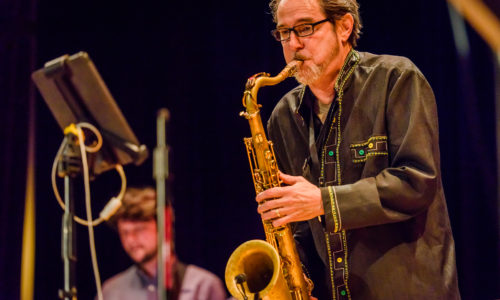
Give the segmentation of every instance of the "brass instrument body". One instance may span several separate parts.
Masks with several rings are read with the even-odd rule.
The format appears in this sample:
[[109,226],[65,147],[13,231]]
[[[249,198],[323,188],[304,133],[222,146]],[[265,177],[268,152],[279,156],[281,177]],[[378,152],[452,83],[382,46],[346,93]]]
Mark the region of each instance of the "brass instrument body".
[[[312,283],[304,276],[290,225],[274,227],[271,221],[263,221],[263,224],[267,242],[256,240],[248,241],[237,248],[231,256],[226,268],[226,284],[231,294],[238,299],[244,299],[234,281],[236,275],[244,273],[248,277],[244,288],[250,291],[249,295],[252,300],[257,292],[262,299],[309,299],[310,292]],[[277,84],[294,74],[299,62],[294,61],[288,65],[274,78],[265,73],[259,73],[248,79],[243,98],[243,104],[247,111],[239,113],[249,121],[252,137],[244,138],[256,194],[273,187],[279,187],[282,183],[279,177],[279,173],[272,142],[267,140],[260,114],[259,105],[257,101],[257,93],[260,87]],[[267,283],[253,283],[252,280],[260,281],[259,277],[267,278]],[[268,248],[276,250],[272,251]]]

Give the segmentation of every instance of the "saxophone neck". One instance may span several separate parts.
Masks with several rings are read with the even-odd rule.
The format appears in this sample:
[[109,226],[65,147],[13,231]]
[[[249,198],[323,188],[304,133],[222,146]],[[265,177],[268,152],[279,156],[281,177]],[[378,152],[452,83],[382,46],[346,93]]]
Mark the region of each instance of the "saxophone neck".
[[243,105],[246,109],[247,114],[252,114],[258,112],[260,106],[257,101],[257,94],[260,88],[264,86],[270,86],[278,84],[287,78],[293,76],[296,72],[298,68],[302,63],[302,61],[293,60],[277,75],[273,77],[266,73],[258,73],[251,77],[247,81],[246,86],[243,98]]

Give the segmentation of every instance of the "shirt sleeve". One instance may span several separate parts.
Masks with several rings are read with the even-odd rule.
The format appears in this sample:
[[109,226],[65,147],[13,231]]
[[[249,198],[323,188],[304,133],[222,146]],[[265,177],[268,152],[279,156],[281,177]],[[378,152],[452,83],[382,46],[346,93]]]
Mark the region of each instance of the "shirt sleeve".
[[361,179],[353,183],[336,186],[321,187],[327,231],[336,232],[345,229],[351,229],[396,222],[407,220],[427,209],[440,192],[439,155],[437,113],[434,95],[428,83],[420,72],[415,69],[409,69],[400,73],[392,86],[387,93],[385,111],[385,120],[387,135],[388,167],[383,169],[375,175]]

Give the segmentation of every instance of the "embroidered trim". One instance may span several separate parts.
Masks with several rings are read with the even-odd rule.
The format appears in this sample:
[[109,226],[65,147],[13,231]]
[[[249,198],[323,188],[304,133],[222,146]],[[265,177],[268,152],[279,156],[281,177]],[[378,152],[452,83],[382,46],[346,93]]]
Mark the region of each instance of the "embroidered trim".
[[338,200],[335,187],[333,185],[332,188],[335,199],[335,204],[337,216],[339,221],[339,225],[338,229],[339,231],[342,227],[342,220],[340,216],[340,211],[338,210],[339,204],[338,205]]
[[331,210],[333,218],[334,224],[335,224],[334,228],[334,232],[338,232],[339,228],[339,219],[337,216],[337,210],[335,206],[336,202],[336,197],[335,192],[332,186],[328,186],[329,195],[330,195]]
[[[335,88],[338,94],[338,99],[339,107],[337,119],[337,147],[336,151],[337,165],[336,164],[337,170],[337,177],[338,185],[342,184],[341,170],[340,165],[340,155],[341,133],[341,123],[342,109],[342,105],[344,90],[344,86],[347,81],[350,77],[354,71],[354,70],[359,62],[359,55],[356,50],[351,50],[340,72],[340,74],[335,84]],[[355,56],[355,63],[350,68],[345,76],[341,76],[345,73],[345,69],[353,56]],[[339,81],[343,78],[342,82]]]
[[326,232],[325,231],[325,235],[328,253],[329,262],[330,272],[330,276],[332,288],[332,296],[333,300],[336,300],[336,290],[334,280],[334,274],[333,265],[334,263],[332,257],[333,255],[332,250],[330,246],[329,234]]
[[354,163],[358,163],[365,162],[368,157],[377,156],[381,156],[388,155],[387,136],[374,136],[369,138],[366,142],[354,144],[350,145],[351,156]]
[[342,97],[343,96],[339,95],[338,104],[339,102],[339,107],[337,125],[337,134],[336,157],[337,165],[336,163],[337,171],[337,179],[338,185],[341,185],[342,183],[341,171],[340,156],[341,133],[341,126],[340,122],[342,111]]
[[[338,113],[332,122],[326,141],[328,141],[333,128],[337,127],[336,148],[336,162],[337,184],[341,186],[342,182],[340,160],[341,128],[342,103],[344,92],[344,85],[353,73],[355,68],[359,62],[359,54],[354,50],[351,51],[348,55],[335,85],[335,89],[337,93]],[[341,220],[338,208],[338,202],[335,188],[332,186],[328,186],[331,203],[331,208],[335,226],[334,231],[337,232],[341,227]],[[342,250],[344,253],[344,263],[342,268],[344,285],[339,286],[345,286],[347,293],[347,298],[351,299],[350,291],[348,287],[347,248],[347,243],[345,230],[342,230],[342,238],[340,242],[342,245]],[[329,259],[330,274],[332,285],[332,291],[333,299],[337,300],[337,293],[334,282],[335,280],[334,275],[335,263],[332,258],[333,254],[330,244],[329,233],[325,232],[327,246]],[[322,153],[321,176],[324,176],[326,145],[324,145]],[[345,73],[348,66],[354,55],[354,64],[350,66],[345,75]]]
[[[326,145],[324,150],[325,150],[326,155],[325,160],[325,165],[337,163],[336,162],[336,158],[334,155],[334,154],[336,150],[336,144],[328,144],[330,145]],[[335,128],[334,126],[332,135],[333,133],[336,137],[337,136],[336,131],[336,126]],[[333,181],[336,181],[336,172],[334,177]],[[336,167],[333,168],[336,170]]]
[[350,148],[357,147],[363,147],[369,145],[370,142],[377,141],[387,141],[387,136],[373,136],[369,138],[368,141],[362,143],[356,144],[351,144]]
[[345,244],[344,251],[344,267],[345,265],[344,279],[346,291],[347,291],[348,299],[352,299],[351,298],[350,290],[347,283],[348,281],[349,274],[348,261],[347,262],[348,256],[347,239],[345,230],[342,230],[342,239],[344,246]]
[[[322,155],[321,153],[322,159],[321,169],[320,176],[321,178],[325,178],[324,174],[324,170],[326,158],[326,150],[327,146],[325,145],[322,150]],[[325,141],[328,141],[334,127],[335,122],[337,118],[335,116],[330,126],[330,128],[327,136]],[[337,161],[337,166],[338,164],[338,155],[336,155]],[[336,151],[338,154],[338,147],[336,147]]]
[[[352,74],[356,66],[359,62],[359,54],[356,50],[351,50],[349,54],[348,54],[344,63],[339,73],[339,76],[336,83],[335,84],[335,88],[337,92],[342,92],[343,94],[343,88],[348,79]],[[351,59],[354,55],[355,57],[355,61],[354,65],[349,68],[347,75],[346,73],[344,77],[345,69],[351,60]],[[341,79],[343,79],[341,83],[339,84],[339,83]]]
[[372,153],[368,153],[364,158],[360,159],[354,159],[352,160],[355,164],[356,163],[366,162],[368,157],[373,156],[382,156],[386,155],[387,157],[388,153],[386,152],[370,152]]
[[347,299],[351,299],[350,291],[347,284],[349,274],[348,273],[346,248],[344,246],[346,243],[346,231],[344,230],[338,233],[325,233],[325,238],[327,245],[329,265],[330,269],[335,273],[331,273],[332,287],[332,299],[336,299],[340,300]]

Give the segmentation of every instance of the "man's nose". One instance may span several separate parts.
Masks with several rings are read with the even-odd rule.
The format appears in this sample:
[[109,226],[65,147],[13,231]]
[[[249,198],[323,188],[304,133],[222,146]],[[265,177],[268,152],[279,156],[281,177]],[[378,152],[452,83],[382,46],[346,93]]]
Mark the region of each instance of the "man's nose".
[[304,45],[300,39],[294,31],[291,31],[289,40],[287,42],[288,46],[293,50],[302,49]]
[[123,240],[128,243],[134,242],[137,238],[137,235],[135,233],[131,232],[123,235]]

